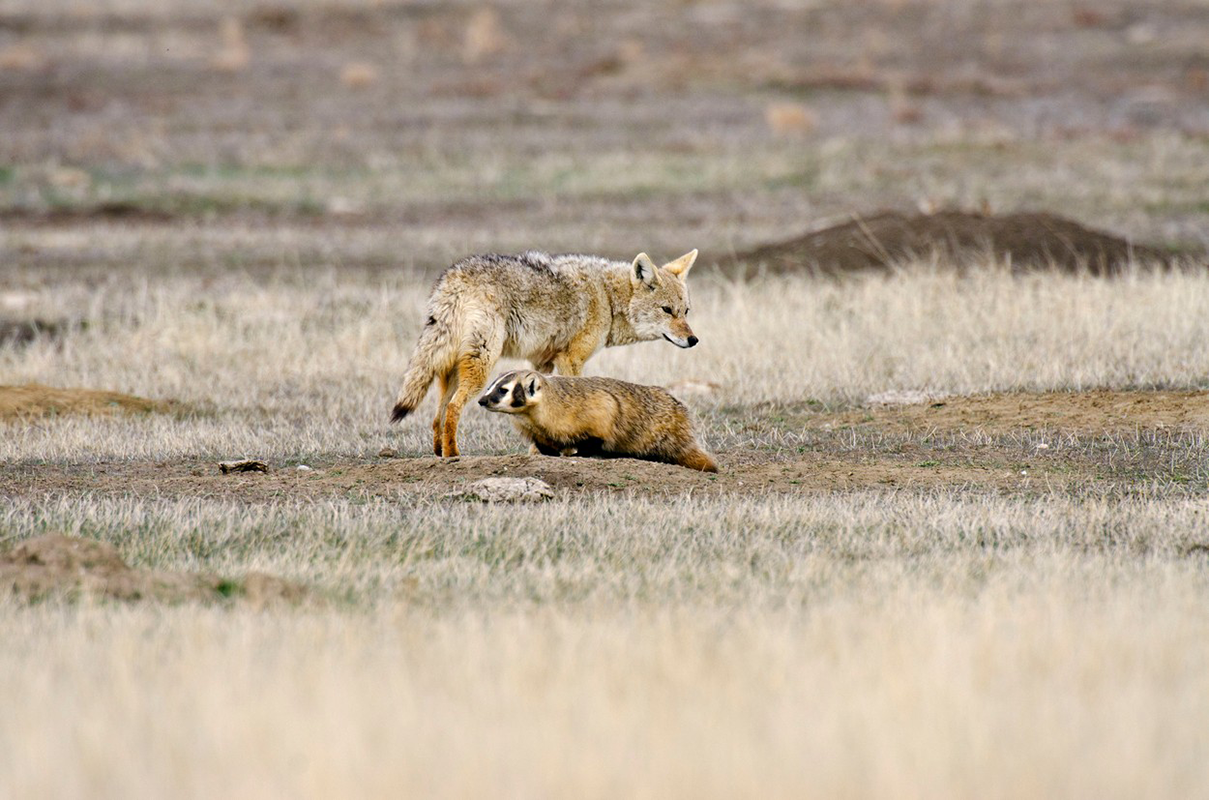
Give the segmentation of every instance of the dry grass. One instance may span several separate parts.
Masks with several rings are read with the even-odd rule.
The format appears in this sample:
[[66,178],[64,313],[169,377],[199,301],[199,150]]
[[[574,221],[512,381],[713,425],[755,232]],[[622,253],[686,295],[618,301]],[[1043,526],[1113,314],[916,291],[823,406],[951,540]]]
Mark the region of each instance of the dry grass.
[[519,515],[513,508],[339,504],[251,508],[203,502],[115,501],[25,502],[5,511],[0,526],[19,535],[44,528],[76,530],[116,542],[133,561],[166,567],[248,565],[318,581],[337,605],[264,614],[194,608],[2,606],[0,765],[16,795],[158,796],[166,793],[266,795],[609,796],[624,794],[831,796],[1198,795],[1205,789],[1209,720],[1209,626],[1205,561],[1188,546],[1204,529],[1205,502],[1020,500],[943,493],[926,497],[886,494],[795,500],[557,502]]
[[[1162,488],[1003,496],[961,490],[697,497],[580,496],[525,509],[450,503],[419,493],[263,503],[91,495],[86,486],[60,494],[23,493],[0,508],[0,538],[10,541],[55,531],[112,541],[133,566],[236,575],[256,569],[309,583],[320,599],[293,610],[0,603],[0,770],[16,795],[276,795],[587,796],[645,795],[1194,796],[1208,783],[1209,671],[1205,498]],[[693,317],[704,344],[687,354],[655,343],[604,354],[592,369],[648,382],[693,377],[721,381],[733,414],[702,406],[711,440],[723,449],[807,441],[778,428],[759,445],[743,420],[767,422],[779,406],[812,397],[843,405],[883,389],[1069,388],[1079,385],[1198,385],[1209,370],[1203,315],[1209,277],[1176,273],[1103,282],[1056,276],[1016,279],[995,271],[963,279],[922,270],[847,284],[795,279],[734,283],[699,280]],[[0,451],[4,461],[174,458],[251,453],[279,458],[357,456],[399,439],[413,453],[428,447],[423,423],[390,430],[382,419],[419,320],[424,290],[400,281],[330,276],[318,281],[166,278],[153,283],[116,279],[97,292],[82,284],[28,280],[30,312],[81,315],[89,324],[58,339],[0,351],[0,368],[13,382],[41,380],[173,397],[204,409],[196,415],[7,424]],[[519,449],[506,427],[469,413],[467,446],[487,451]],[[1070,439],[1063,447],[1146,453],[1147,438]],[[803,356],[790,370],[776,349],[788,342]],[[854,432],[849,452],[887,445]]]
[[867,594],[871,603],[899,578],[933,584],[937,591],[973,596],[985,589],[990,576],[1025,578],[1030,561],[1078,567],[1084,562],[1115,563],[1124,571],[1182,564],[1195,570],[1209,541],[1200,519],[1207,509],[1204,498],[1067,496],[1044,492],[1030,499],[951,489],[937,492],[869,492],[803,497],[772,496],[654,499],[641,496],[567,498],[533,507],[471,505],[400,493],[399,499],[361,498],[255,504],[199,499],[55,497],[14,499],[0,514],[0,528],[8,539],[58,531],[112,542],[132,565],[231,574],[252,568],[313,584],[339,605],[385,610],[400,602],[438,614],[552,606],[588,610],[690,605],[760,611],[804,608],[838,594]]
[[845,597],[797,617],[774,614],[754,620],[703,610],[579,616],[498,612],[443,620],[408,612],[372,617],[295,614],[268,616],[175,608],[152,613],[102,609],[6,614],[4,659],[6,715],[0,731],[7,785],[18,795],[161,796],[165,794],[324,797],[347,795],[607,797],[626,795],[762,796],[1204,796],[1207,666],[1203,589],[1169,573],[1139,575],[1119,583],[1144,590],[1089,600],[1083,584],[1064,578],[1023,594],[998,590],[970,602],[907,582],[888,591],[874,609]]
[[[215,281],[174,278],[149,282],[116,278],[99,291],[82,284],[46,283],[34,292],[29,314],[80,316],[89,324],[59,340],[0,350],[0,372],[10,384],[31,382],[122,391],[154,399],[174,399],[203,410],[185,418],[57,420],[53,425],[13,426],[0,443],[0,460],[82,460],[106,458],[255,457],[290,458],[371,454],[388,444],[410,454],[429,450],[428,404],[415,419],[395,428],[384,422],[420,324],[427,287],[405,280],[328,275],[306,281],[285,277],[265,283],[235,276]],[[964,394],[996,390],[1203,386],[1209,371],[1209,323],[1201,312],[1209,302],[1209,278],[1202,273],[1140,274],[1111,282],[1049,275],[1017,279],[995,270],[965,278],[925,270],[843,284],[788,278],[751,283],[696,279],[692,322],[703,343],[689,352],[654,342],[606,351],[589,363],[588,371],[657,385],[693,378],[721,384],[720,401],[727,405],[815,400],[830,404],[858,404],[871,394],[901,388]],[[476,410],[465,415],[466,443],[479,452],[514,452],[519,446],[509,427]]]
[[[321,598],[292,609],[0,602],[0,791],[17,796],[1003,796],[1209,796],[1209,579],[1204,430],[893,430],[869,424],[825,432],[808,421],[820,404],[850,410],[874,392],[1205,386],[1209,376],[1209,276],[1177,273],[1099,282],[1059,276],[1013,279],[993,268],[963,280],[928,269],[839,285],[791,278],[730,283],[695,274],[693,324],[703,344],[687,353],[658,342],[606,352],[589,371],[653,383],[716,381],[723,396],[696,404],[707,441],[727,458],[820,451],[839,464],[875,455],[920,470],[984,465],[1065,478],[1024,478],[991,492],[953,481],[940,490],[693,493],[569,492],[538,508],[468,506],[403,487],[264,502],[101,490],[98,476],[151,459],[195,463],[240,456],[356,464],[389,443],[408,456],[428,451],[427,421],[384,422],[415,335],[431,271],[468,252],[538,248],[671,256],[699,246],[705,263],[848,213],[923,207],[1057,210],[1137,240],[1188,247],[1206,243],[1209,138],[1199,63],[1209,19],[1196,4],[1102,0],[1094,11],[1025,1],[815,2],[395,4],[364,0],[208,4],[114,0],[86,5],[10,0],[1,26],[0,305],[6,314],[88,323],[32,345],[0,347],[0,383],[87,387],[184,402],[192,412],[131,418],[59,417],[0,425],[0,487],[11,487],[47,460],[66,481],[14,488],[0,503],[0,545],[51,531],[109,540],[133,566],[237,574],[256,569],[308,582]],[[463,418],[467,452],[520,452],[508,425],[474,409]]]
[[[198,412],[124,419],[67,417],[5,425],[0,462],[86,462],[78,488],[11,497],[0,511],[0,534],[7,542],[54,530],[113,541],[133,566],[240,574],[255,569],[310,583],[322,599],[299,608],[257,613],[237,609],[0,603],[0,769],[17,795],[418,795],[613,796],[620,794],[1193,796],[1209,785],[1209,615],[1203,468],[1192,462],[1205,445],[1196,435],[1008,436],[1025,459],[1042,438],[1104,464],[1111,479],[1051,493],[1039,485],[1002,496],[965,490],[784,496],[568,496],[537,508],[467,506],[408,491],[279,504],[93,495],[86,474],[106,461],[254,456],[283,460],[361,458],[390,443],[413,455],[429,448],[424,419],[392,429],[384,419],[419,323],[426,287],[413,279],[352,274],[111,277],[103,285],[18,271],[24,314],[86,320],[58,338],[0,350],[5,380],[103,388],[183,401]],[[919,265],[894,276],[841,283],[788,278],[733,282],[696,276],[693,322],[703,344],[686,353],[655,342],[604,353],[590,371],[660,384],[690,378],[721,383],[721,404],[699,404],[707,441],[721,451],[814,447],[825,435],[792,427],[804,401],[846,406],[889,388],[958,392],[1110,386],[1201,387],[1209,370],[1205,308],[1209,276],[1177,272],[1099,281],[1054,275],[1014,278],[995,268],[960,278]],[[474,411],[466,415],[465,447],[481,453],[521,450],[508,426]],[[921,445],[918,436],[854,431],[836,447],[849,455]],[[930,460],[975,440],[958,432],[927,437]],[[1150,481],[1161,471],[1186,483]]]

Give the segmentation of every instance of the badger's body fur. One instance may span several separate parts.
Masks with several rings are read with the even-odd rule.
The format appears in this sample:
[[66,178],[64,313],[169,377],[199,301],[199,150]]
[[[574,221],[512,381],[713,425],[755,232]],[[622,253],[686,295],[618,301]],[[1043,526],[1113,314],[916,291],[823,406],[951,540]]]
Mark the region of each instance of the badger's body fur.
[[492,411],[510,414],[518,430],[541,454],[628,457],[665,462],[708,472],[718,472],[715,460],[698,445],[687,409],[664,389],[600,377],[568,377],[545,375],[529,369],[505,373],[495,380],[478,401],[480,405]]

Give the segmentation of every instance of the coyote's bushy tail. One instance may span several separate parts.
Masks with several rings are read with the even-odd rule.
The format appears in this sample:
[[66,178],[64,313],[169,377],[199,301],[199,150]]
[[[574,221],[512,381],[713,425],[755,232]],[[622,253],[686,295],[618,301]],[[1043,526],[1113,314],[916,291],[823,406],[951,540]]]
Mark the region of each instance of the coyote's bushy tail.
[[402,420],[422,402],[430,386],[440,372],[447,371],[456,358],[456,343],[449,326],[429,317],[415,348],[391,415],[391,422]]

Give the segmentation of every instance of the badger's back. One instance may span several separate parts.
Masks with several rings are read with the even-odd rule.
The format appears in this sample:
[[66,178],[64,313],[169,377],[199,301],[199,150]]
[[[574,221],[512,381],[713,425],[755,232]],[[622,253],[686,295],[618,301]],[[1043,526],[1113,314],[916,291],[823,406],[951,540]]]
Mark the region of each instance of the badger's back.
[[546,396],[543,400],[541,419],[529,418],[533,433],[559,446],[575,446],[589,440],[605,455],[630,456],[679,463],[684,453],[699,450],[693,432],[691,420],[685,406],[660,387],[645,386],[608,378],[546,376]]

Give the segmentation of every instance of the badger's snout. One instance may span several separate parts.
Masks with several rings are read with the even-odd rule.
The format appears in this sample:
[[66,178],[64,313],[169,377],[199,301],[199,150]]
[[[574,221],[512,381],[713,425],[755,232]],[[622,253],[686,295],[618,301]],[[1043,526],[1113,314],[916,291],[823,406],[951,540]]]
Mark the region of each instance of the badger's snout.
[[489,401],[488,396],[484,395],[478,401],[478,405],[483,407],[487,407]]
[[690,335],[687,340],[688,344],[690,348],[696,345],[699,341],[698,337],[694,335]]

